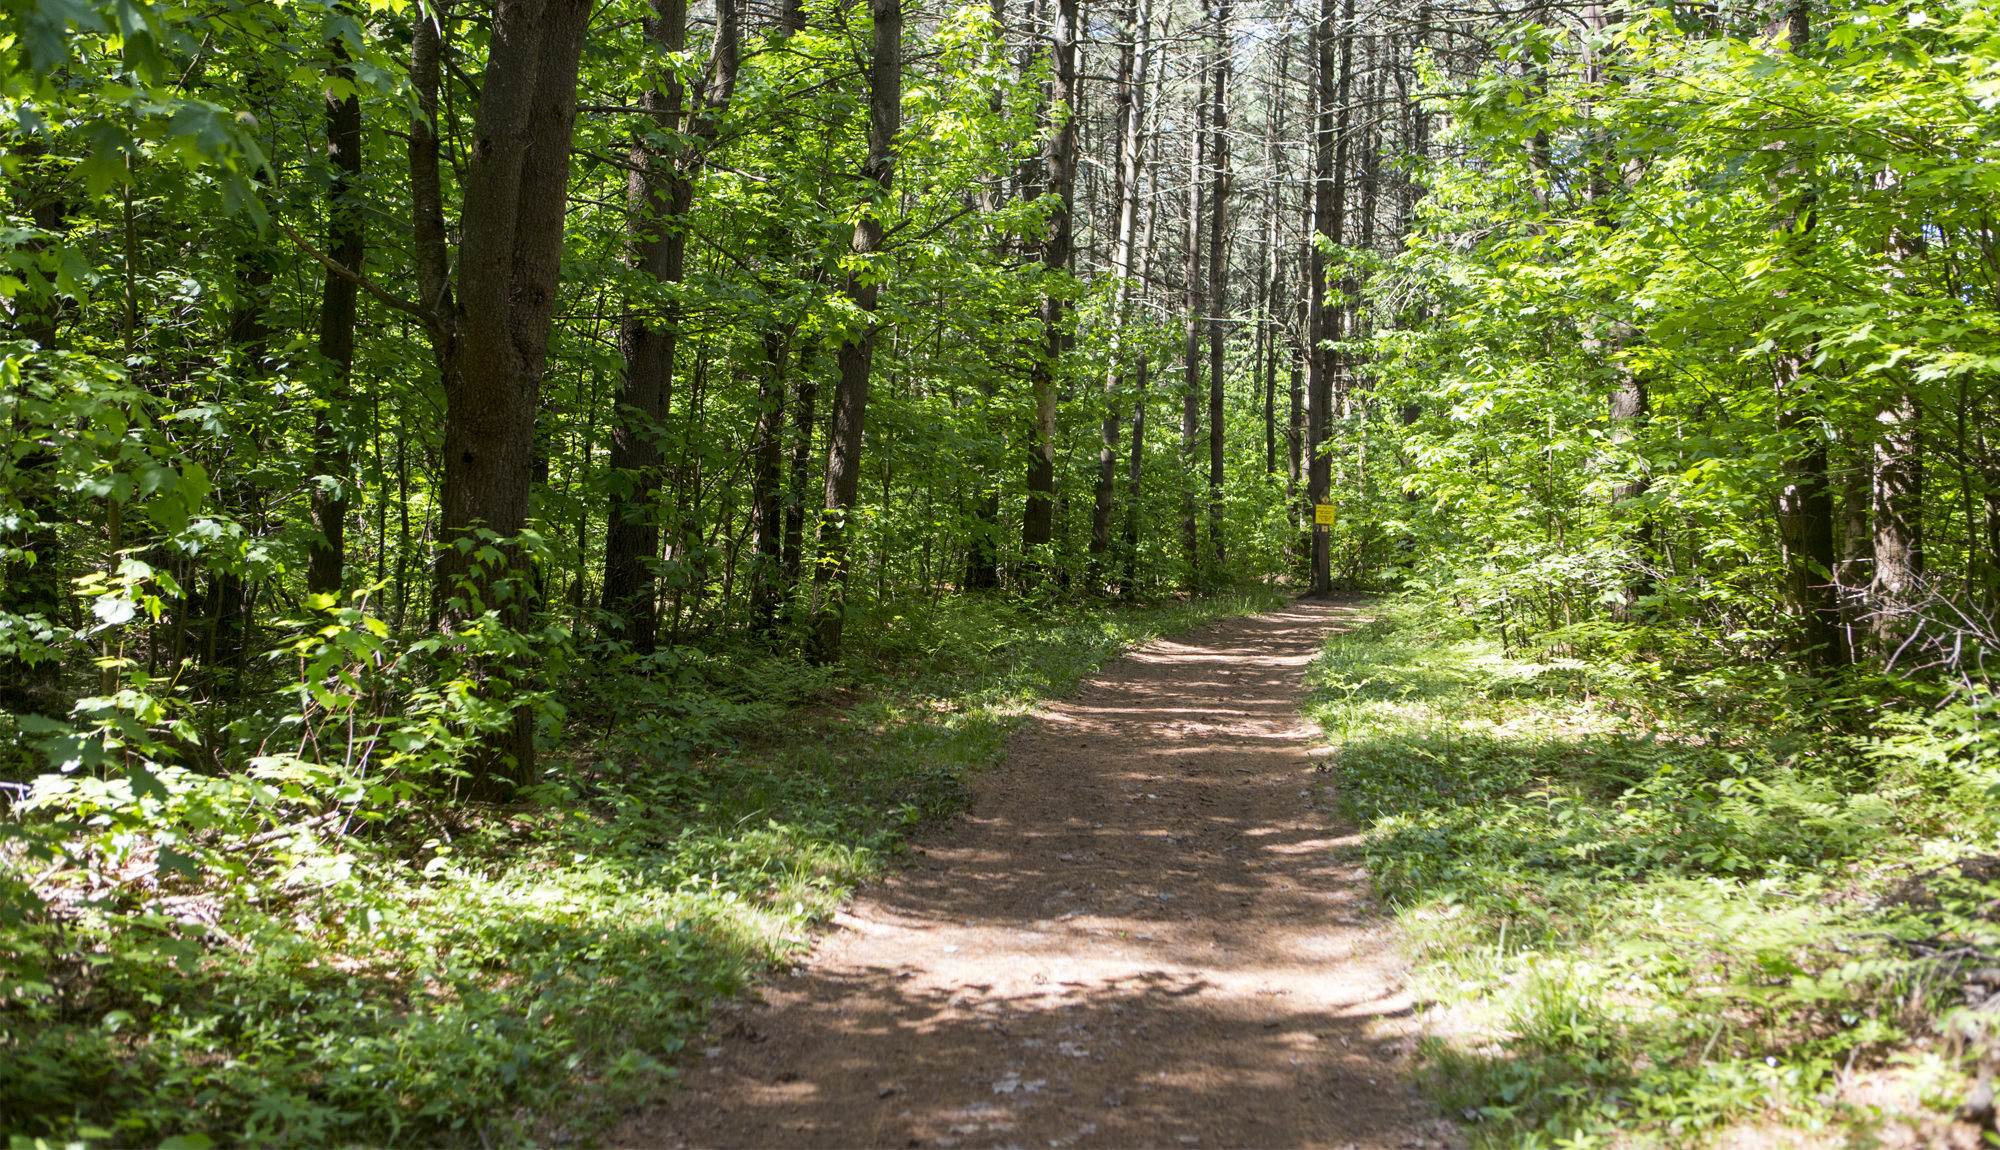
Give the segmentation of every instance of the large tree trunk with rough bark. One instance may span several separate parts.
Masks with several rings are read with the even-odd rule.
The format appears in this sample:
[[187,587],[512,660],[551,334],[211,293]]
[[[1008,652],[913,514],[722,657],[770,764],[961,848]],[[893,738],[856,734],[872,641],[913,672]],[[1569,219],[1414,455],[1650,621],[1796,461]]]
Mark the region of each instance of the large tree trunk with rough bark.
[[[535,423],[560,270],[577,71],[592,0],[500,0],[494,11],[489,52],[463,187],[456,293],[444,347],[444,467],[436,589],[445,628],[453,632],[486,610],[497,610],[508,625],[526,624],[532,604],[517,548],[502,545],[497,563],[481,558],[480,532],[510,541],[526,526],[535,458]],[[535,777],[534,714],[517,707],[510,726],[488,738],[474,761],[468,792],[476,797],[497,798]],[[524,668],[481,667],[490,694],[512,693]]]

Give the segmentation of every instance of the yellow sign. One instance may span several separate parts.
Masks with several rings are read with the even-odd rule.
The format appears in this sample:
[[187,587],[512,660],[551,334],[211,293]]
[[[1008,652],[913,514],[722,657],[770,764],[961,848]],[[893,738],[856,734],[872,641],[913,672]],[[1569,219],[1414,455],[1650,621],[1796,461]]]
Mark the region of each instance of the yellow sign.
[[1334,505],[1328,504],[1314,504],[1314,526],[1325,526],[1330,527],[1336,524],[1336,509]]

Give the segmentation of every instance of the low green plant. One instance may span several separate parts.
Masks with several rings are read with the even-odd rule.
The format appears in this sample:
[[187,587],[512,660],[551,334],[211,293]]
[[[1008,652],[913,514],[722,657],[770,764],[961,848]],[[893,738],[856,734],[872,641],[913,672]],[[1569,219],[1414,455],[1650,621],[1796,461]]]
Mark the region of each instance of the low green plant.
[[233,767],[177,732],[171,700],[129,671],[123,694],[86,702],[73,723],[25,723],[15,737],[46,752],[51,766],[1,824],[0,863],[0,1132],[17,1142],[58,1144],[499,1145],[578,1139],[673,1079],[677,1054],[712,1005],[798,953],[813,927],[913,831],[962,809],[966,773],[997,761],[1009,728],[1035,699],[1068,691],[1087,671],[1148,636],[1276,603],[1275,592],[1254,587],[1238,594],[1144,606],[1056,608],[996,599],[912,604],[859,619],[844,663],[815,668],[751,648],[677,649],[622,671],[578,671],[548,698],[546,774],[509,807],[471,807],[449,799],[461,753],[485,713],[451,661],[490,655],[470,633],[416,652],[356,604],[323,603],[279,655],[298,671],[284,721],[267,725]]
[[[1364,851],[1381,896],[1396,909],[1416,949],[1421,988],[1438,1009],[1458,1016],[1459,1039],[1426,1044],[1427,1082],[1448,1111],[1490,1146],[1699,1141],[1730,1122],[1854,1120],[1838,1103],[1837,1071],[1880,1061],[1940,1036],[1963,974],[1993,954],[1996,875],[1952,861],[1995,851],[1995,827],[1987,811],[1996,729],[1982,704],[1894,705],[1880,680],[1811,681],[1772,668],[1760,681],[1747,670],[1516,657],[1419,601],[1386,602],[1379,621],[1331,639],[1310,673],[1310,712],[1335,748],[1329,767],[1338,808],[1366,828]],[[1872,699],[1881,736],[1855,720]]]

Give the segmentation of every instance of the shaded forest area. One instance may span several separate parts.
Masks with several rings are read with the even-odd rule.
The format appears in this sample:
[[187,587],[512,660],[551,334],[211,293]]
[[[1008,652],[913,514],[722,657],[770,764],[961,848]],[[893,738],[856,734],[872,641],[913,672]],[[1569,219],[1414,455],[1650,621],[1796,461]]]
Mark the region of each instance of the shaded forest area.
[[[12,1135],[93,1141],[467,1142],[578,1137],[663,1081],[684,1037],[919,827],[958,809],[962,772],[993,760],[1010,718],[1140,637],[1292,592],[1386,589],[1454,671],[1380,633],[1328,649],[1315,708],[1330,738],[1370,738],[1336,773],[1388,899],[1411,916],[1472,908],[1446,964],[1574,943],[1608,884],[1676,883],[1847,908],[1673,976],[1784,989],[1647,1048],[1605,999],[1589,1033],[1501,1021],[1555,1070],[1453,1072],[1442,1096],[1495,1138],[1582,1136],[1628,1121],[1702,1132],[1747,1113],[1813,1111],[1838,1077],[1923,1050],[1950,1082],[1985,1041],[1981,970],[2000,963],[1992,912],[2000,740],[1987,657],[2000,609],[1999,15],[1970,0],[1678,4],[1027,0],[1023,3],[502,0],[482,5],[16,0],[0,6],[0,419],[0,1123]],[[1753,1066],[1810,1047],[1791,1079],[1637,1089],[1615,1067]],[[1577,746],[1508,747],[1506,724],[1577,724]],[[1602,838],[1569,836],[1585,808],[1605,815]]]

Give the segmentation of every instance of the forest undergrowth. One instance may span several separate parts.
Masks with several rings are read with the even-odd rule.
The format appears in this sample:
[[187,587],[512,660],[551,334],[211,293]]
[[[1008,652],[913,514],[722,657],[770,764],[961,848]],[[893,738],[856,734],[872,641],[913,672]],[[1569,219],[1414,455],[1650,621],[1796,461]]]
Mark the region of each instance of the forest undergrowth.
[[1101,663],[1150,636],[1275,604],[1275,592],[1255,586],[1239,593],[1141,606],[1045,606],[994,597],[917,600],[878,609],[856,623],[845,659],[817,669],[745,646],[674,650],[641,673],[594,671],[571,684],[566,727],[525,800],[499,807],[429,802],[421,785],[400,796],[373,795],[361,779],[314,817],[272,827],[253,804],[204,826],[177,797],[127,796],[116,835],[93,840],[90,814],[73,795],[58,814],[77,819],[78,834],[52,864],[25,849],[18,812],[0,849],[0,874],[12,891],[0,929],[0,1118],[13,1150],[70,1145],[489,1145],[577,1142],[676,1076],[675,1059],[710,1007],[801,952],[813,928],[917,828],[961,809],[965,774],[998,760],[1008,729],[1035,699],[1062,693]]
[[1773,663],[1670,670],[1646,660],[1552,658],[1511,650],[1437,604],[1411,597],[1363,628],[1332,637],[1311,673],[1308,709],[1334,747],[1329,769],[1338,808],[1366,828],[1365,854],[1379,891],[1408,932],[1430,1025],[1423,1051],[1425,1087],[1481,1146],[1707,1145],[1731,1129],[1762,1146],[1798,1137],[1934,1139],[1960,1106],[1991,1027],[2000,954],[2000,828],[1991,805],[2000,781],[1991,692],[1925,698],[1922,687],[1877,676],[1807,677]]

